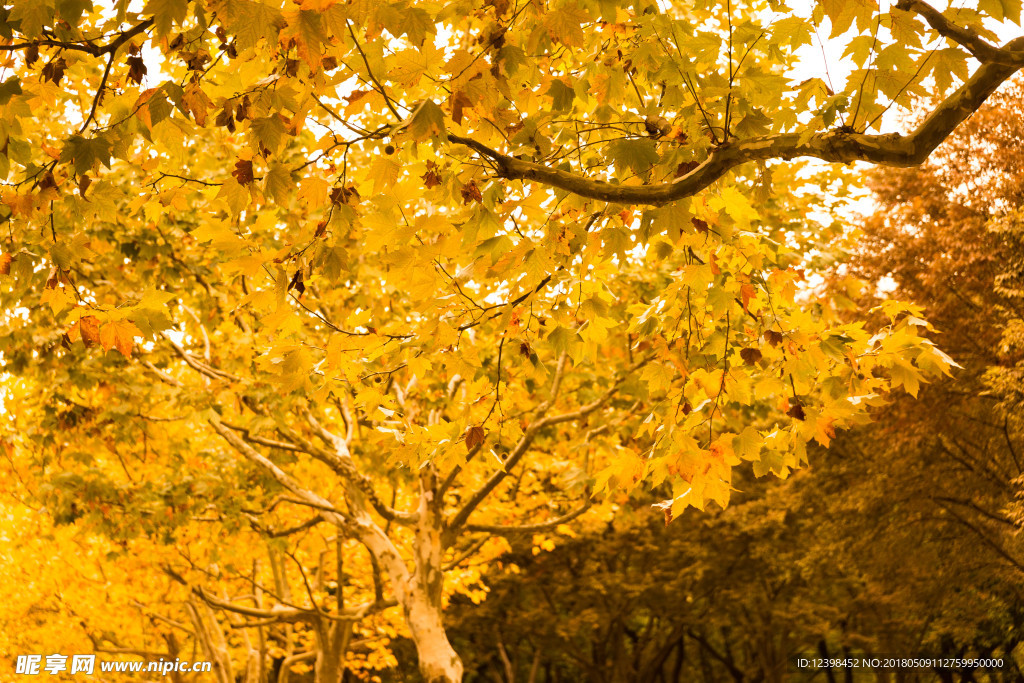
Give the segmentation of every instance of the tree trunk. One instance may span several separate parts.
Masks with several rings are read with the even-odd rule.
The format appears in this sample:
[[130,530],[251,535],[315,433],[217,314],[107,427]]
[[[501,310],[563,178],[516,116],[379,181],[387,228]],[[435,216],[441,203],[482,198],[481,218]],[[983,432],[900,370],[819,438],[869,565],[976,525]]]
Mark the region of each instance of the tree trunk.
[[318,645],[315,666],[315,683],[341,683],[345,668],[344,663],[354,623],[350,621],[339,621],[332,623],[326,619],[321,619],[317,631]]
[[436,500],[437,480],[433,466],[425,466],[420,473],[421,492],[418,510],[418,519],[412,527],[415,535],[412,545],[415,567],[411,573],[393,543],[365,512],[357,518],[363,531],[362,541],[389,575],[395,597],[402,609],[417,651],[420,672],[427,683],[461,683],[463,676],[463,663],[449,642],[443,623],[442,599],[444,547],[442,541],[443,516]]
[[420,672],[428,683],[461,683],[463,675],[463,664],[448,640],[442,621],[440,600],[434,601],[422,591],[414,589],[404,604],[406,619],[416,646]]
[[443,515],[436,497],[437,479],[433,466],[425,466],[420,473],[421,492],[419,510],[420,517],[415,529],[415,570],[412,577],[409,603],[404,605],[407,621],[416,644],[420,671],[428,683],[461,683],[463,675],[463,664],[448,640],[443,623],[442,596],[444,575],[443,570],[444,547],[442,541]]

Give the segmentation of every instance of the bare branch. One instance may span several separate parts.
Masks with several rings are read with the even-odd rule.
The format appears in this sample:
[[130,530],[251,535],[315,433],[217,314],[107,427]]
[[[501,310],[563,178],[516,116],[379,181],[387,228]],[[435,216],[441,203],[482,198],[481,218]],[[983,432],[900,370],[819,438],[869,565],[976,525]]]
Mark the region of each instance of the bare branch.
[[350,526],[349,521],[344,514],[325,499],[301,485],[275,464],[254,449],[223,424],[211,420],[207,422],[239,453],[271,475],[277,482],[297,496],[306,504],[323,510],[322,516],[340,528],[346,529]]
[[449,571],[454,568],[473,555],[492,537],[488,536],[484,536],[474,543],[468,548],[443,566],[443,571]]
[[238,432],[243,433],[243,438],[247,441],[268,447],[295,452],[307,452],[306,449],[293,443],[271,439],[252,434],[248,428],[237,425],[221,420],[222,424]]
[[316,526],[324,521],[323,517],[319,514],[295,526],[280,530],[274,530],[257,526],[259,530],[271,538],[277,538],[284,537],[307,530]]
[[166,335],[164,335],[175,351],[191,368],[203,375],[211,379],[218,380],[232,380],[237,381],[240,379],[233,374],[222,371],[204,363],[195,358],[192,354],[185,350],[182,346]]
[[321,439],[335,449],[333,453],[310,445],[313,449],[310,454],[329,465],[336,473],[354,486],[368,501],[374,510],[386,520],[408,525],[417,523],[419,514],[396,510],[384,503],[377,494],[370,478],[358,470],[351,456],[348,443],[354,428],[354,418],[348,417],[348,436],[344,438],[339,437],[322,426],[307,408],[304,414],[309,424]]
[[200,586],[192,587],[192,592],[209,605],[219,609],[241,615],[270,621],[276,623],[312,622],[319,614],[316,610],[285,607],[280,604],[269,610],[243,606],[219,599],[210,595]]
[[[648,355],[631,366],[617,378],[603,395],[594,401],[574,411],[558,415],[541,417],[526,427],[523,434],[505,461],[503,469],[493,473],[484,485],[473,494],[459,512],[446,523],[446,534],[453,534],[466,524],[471,514],[494,490],[525,455],[540,429],[553,425],[578,419],[585,417],[607,403],[615,394],[623,382],[635,371],[649,362],[654,355]],[[542,408],[547,409],[556,397],[552,393],[552,398],[542,404]]]
[[141,364],[155,374],[162,381],[173,386],[179,387],[183,386],[181,382],[158,368],[149,361],[142,359]]

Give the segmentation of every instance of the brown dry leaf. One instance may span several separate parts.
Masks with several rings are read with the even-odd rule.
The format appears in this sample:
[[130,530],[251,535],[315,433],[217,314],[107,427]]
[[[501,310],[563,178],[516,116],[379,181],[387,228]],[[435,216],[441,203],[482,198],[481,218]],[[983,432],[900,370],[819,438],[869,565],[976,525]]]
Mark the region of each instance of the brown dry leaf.
[[485,432],[482,426],[477,425],[469,428],[466,433],[465,439],[466,445],[468,450],[472,450],[478,446],[483,444],[485,437]]

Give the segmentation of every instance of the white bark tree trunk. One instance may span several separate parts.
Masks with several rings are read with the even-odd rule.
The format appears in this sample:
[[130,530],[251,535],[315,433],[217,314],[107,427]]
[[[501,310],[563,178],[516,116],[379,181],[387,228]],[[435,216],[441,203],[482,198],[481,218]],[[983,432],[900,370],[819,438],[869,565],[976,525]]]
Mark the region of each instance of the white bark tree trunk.
[[421,492],[417,520],[414,526],[414,568],[411,572],[395,546],[365,509],[354,517],[362,532],[361,540],[389,575],[395,597],[402,609],[413,641],[416,646],[420,671],[428,683],[461,683],[463,676],[463,664],[448,639],[443,623],[442,596],[444,574],[442,533],[443,517],[435,495],[437,488],[437,478],[433,467],[425,466],[421,472]]

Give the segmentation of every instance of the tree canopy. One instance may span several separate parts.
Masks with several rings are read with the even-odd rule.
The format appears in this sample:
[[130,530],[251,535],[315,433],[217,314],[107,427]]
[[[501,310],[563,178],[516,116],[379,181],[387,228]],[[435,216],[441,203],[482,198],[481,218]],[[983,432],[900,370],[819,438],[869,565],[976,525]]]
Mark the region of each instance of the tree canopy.
[[[384,666],[390,633],[409,632],[425,680],[459,681],[463,667],[443,628],[442,609],[455,592],[482,600],[481,562],[498,561],[510,536],[531,538],[542,551],[578,516],[609,517],[636,486],[660,491],[665,519],[729,499],[734,466],[782,476],[806,463],[808,443],[824,445],[898,393],[948,372],[955,362],[933,344],[920,307],[885,299],[872,320],[842,315],[861,285],[851,274],[829,291],[814,284],[855,233],[820,208],[827,197],[841,196],[852,174],[777,162],[806,157],[835,162],[918,165],[1024,63],[1024,37],[999,46],[985,21],[1020,22],[1020,4],[1006,0],[940,11],[922,1],[821,3],[804,17],[782,2],[713,3],[690,6],[608,0],[452,2],[168,0],[93,6],[88,0],[20,0],[0,10],[4,79],[0,85],[2,352],[6,382],[3,480],[13,498],[37,512],[11,514],[22,534],[96,532],[81,555],[101,563],[126,554],[149,567],[162,588],[114,596],[150,620],[148,630],[70,620],[98,650],[177,653],[185,636],[215,664],[217,681],[256,680],[307,665],[319,681],[337,683],[346,668]],[[844,42],[855,67],[844,80],[787,78],[800,50],[827,35]],[[887,111],[935,101],[930,113],[905,134],[881,129]]]

